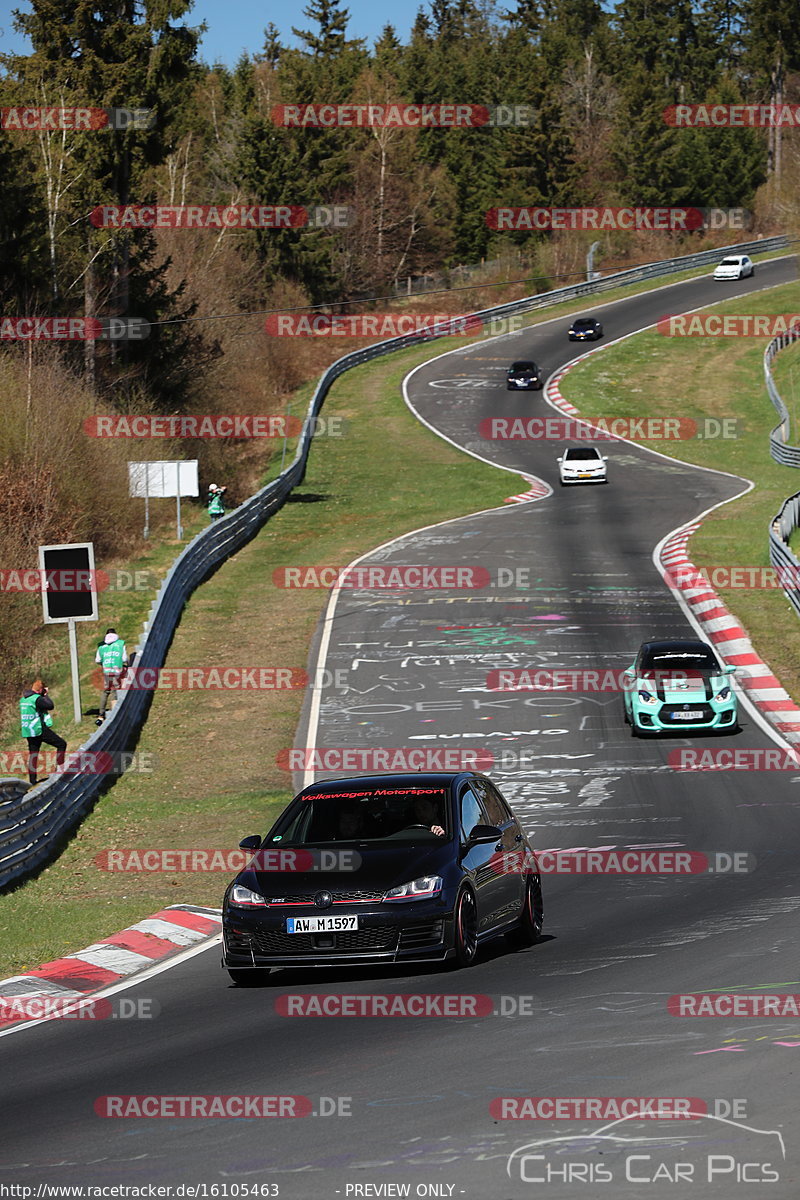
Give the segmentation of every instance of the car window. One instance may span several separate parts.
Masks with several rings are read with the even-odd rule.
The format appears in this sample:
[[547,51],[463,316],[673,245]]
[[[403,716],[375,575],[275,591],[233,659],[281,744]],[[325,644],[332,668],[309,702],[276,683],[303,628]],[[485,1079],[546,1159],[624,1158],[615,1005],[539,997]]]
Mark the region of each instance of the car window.
[[579,460],[584,461],[591,460],[595,460],[601,457],[597,448],[581,447],[578,448],[569,448],[566,452],[564,457],[568,460]]
[[466,842],[471,831],[476,825],[488,823],[487,818],[477,797],[471,787],[467,787],[462,793],[460,800],[461,826],[462,841]]
[[513,819],[499,796],[489,784],[480,780],[474,780],[472,786],[482,801],[489,823],[496,826],[501,827]]
[[670,672],[693,670],[719,672],[719,665],[715,656],[708,651],[702,650],[696,651],[687,650],[683,651],[651,651],[642,659],[642,669]]
[[300,795],[281,817],[271,833],[270,841],[286,846],[307,845],[340,841],[416,840],[432,836],[424,831],[435,824],[443,827],[447,832],[451,826],[446,793],[442,787],[422,785],[374,788],[367,786],[346,791],[336,790]]

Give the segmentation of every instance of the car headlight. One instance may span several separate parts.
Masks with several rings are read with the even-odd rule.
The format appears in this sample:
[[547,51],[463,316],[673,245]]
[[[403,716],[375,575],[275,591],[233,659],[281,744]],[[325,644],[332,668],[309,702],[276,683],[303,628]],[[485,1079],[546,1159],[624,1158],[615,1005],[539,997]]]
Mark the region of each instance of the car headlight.
[[639,690],[638,694],[640,701],[645,704],[655,704],[657,698],[646,690]]
[[731,691],[730,687],[726,686],[720,690],[718,694],[714,697],[716,701],[727,701],[731,695]]
[[229,903],[238,907],[248,908],[261,907],[266,907],[267,903],[264,897],[240,884],[235,884],[233,887],[229,897]]
[[384,901],[405,901],[431,898],[441,892],[443,885],[443,879],[438,876],[423,876],[389,890],[384,897]]

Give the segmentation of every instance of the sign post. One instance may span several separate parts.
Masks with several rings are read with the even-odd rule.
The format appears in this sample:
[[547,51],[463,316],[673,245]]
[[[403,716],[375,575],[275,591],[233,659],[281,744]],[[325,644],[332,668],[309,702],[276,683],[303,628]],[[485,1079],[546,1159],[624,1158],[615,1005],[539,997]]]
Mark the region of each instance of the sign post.
[[64,544],[38,547],[44,623],[64,623],[68,624],[73,701],[73,714],[76,725],[81,719],[80,677],[77,644],[76,621],[98,621],[97,586],[92,543]]
[[184,536],[181,521],[181,496],[199,496],[198,473],[198,460],[162,460],[146,462],[129,462],[129,495],[133,497],[143,497],[145,501],[145,521],[144,538],[149,536],[149,505],[150,497],[176,497],[176,510],[177,536],[179,540]]

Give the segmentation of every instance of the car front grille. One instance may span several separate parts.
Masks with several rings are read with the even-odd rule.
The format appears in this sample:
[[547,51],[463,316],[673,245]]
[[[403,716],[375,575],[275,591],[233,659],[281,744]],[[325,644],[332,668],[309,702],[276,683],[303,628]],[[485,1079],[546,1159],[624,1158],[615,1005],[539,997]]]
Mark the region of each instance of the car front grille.
[[398,931],[396,926],[373,926],[357,930],[315,934],[289,934],[280,930],[261,930],[251,933],[251,943],[255,953],[265,955],[306,955],[318,953],[333,954],[339,953],[346,954],[366,952],[391,952],[397,948]]
[[[689,725],[695,723],[712,721],[715,715],[714,711],[708,703],[687,703],[682,705],[675,704],[662,706],[659,716],[660,720],[663,724],[673,724],[677,726],[685,724]],[[685,721],[675,714],[684,711],[700,712],[701,716],[694,718],[690,721]]]
[[[382,892],[366,890],[332,890],[333,904],[380,902],[384,896]],[[270,907],[281,907],[293,905],[313,905],[315,895],[324,888],[319,888],[312,892],[308,892],[288,895],[281,897],[270,898],[268,902]]]

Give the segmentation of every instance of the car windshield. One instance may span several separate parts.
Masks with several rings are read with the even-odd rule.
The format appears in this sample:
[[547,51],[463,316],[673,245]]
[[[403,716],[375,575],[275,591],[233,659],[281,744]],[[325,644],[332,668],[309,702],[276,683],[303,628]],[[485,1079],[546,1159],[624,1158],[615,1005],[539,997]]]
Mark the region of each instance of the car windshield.
[[643,655],[641,665],[642,670],[647,671],[688,673],[707,672],[720,673],[720,666],[716,658],[711,651],[701,648],[694,650],[690,648],[671,650],[651,650]]
[[573,328],[591,328],[594,324],[594,319],[576,319],[573,324]]
[[512,366],[511,370],[515,373],[535,373],[537,368],[535,363],[527,361],[515,362]]
[[740,259],[736,258],[726,258],[721,262],[720,266],[740,266]]
[[597,461],[602,457],[596,448],[582,447],[577,448],[571,448],[567,450],[564,456],[565,460],[573,461],[577,460],[586,461]]
[[370,788],[328,792],[299,796],[282,817],[264,844],[287,846],[299,846],[348,841],[368,842],[434,840],[441,836],[430,832],[433,825],[441,826],[449,834],[447,794],[443,788],[422,786],[411,788]]

